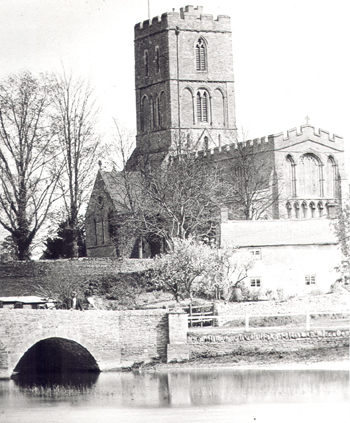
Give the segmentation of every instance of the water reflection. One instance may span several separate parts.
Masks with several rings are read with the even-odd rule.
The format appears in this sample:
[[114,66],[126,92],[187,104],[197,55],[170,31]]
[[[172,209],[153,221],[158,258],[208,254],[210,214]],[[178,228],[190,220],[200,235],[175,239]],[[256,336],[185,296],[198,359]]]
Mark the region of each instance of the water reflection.
[[53,388],[51,387],[61,386],[66,388],[75,389],[78,391],[85,390],[93,387],[97,382],[99,376],[99,372],[83,372],[81,371],[77,372],[55,372],[41,373],[21,372],[12,376],[16,387],[30,389],[34,387]]
[[195,371],[190,371],[145,373],[141,372],[119,373],[82,373],[33,375],[28,374],[18,375],[14,381],[14,387],[27,393],[32,393],[29,388],[41,386],[48,388],[62,386],[75,390],[74,395],[84,392],[84,404],[88,400],[90,405],[97,403],[113,403],[113,407],[154,407],[161,408],[190,406],[260,404],[283,403],[293,402],[305,403],[310,402],[317,403],[331,401],[349,401],[349,373],[345,371],[289,371],[247,370]]

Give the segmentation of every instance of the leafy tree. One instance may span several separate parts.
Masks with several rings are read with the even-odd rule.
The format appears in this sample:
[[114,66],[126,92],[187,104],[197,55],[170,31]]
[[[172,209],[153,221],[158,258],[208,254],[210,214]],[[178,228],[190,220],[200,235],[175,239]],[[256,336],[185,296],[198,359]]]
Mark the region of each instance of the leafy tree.
[[78,220],[78,225],[77,229],[78,233],[78,239],[76,235],[68,222],[69,221],[60,222],[56,235],[52,237],[48,237],[45,242],[46,248],[43,254],[42,259],[53,259],[70,258],[74,256],[72,251],[76,248],[75,244],[77,241],[78,253],[78,257],[86,257],[85,229],[84,222],[83,218],[80,216]]
[[234,288],[238,288],[247,276],[248,270],[252,268],[255,262],[254,256],[249,252],[243,251],[233,248],[219,249],[219,258],[221,266],[222,276],[220,279],[219,287],[224,299],[228,301],[232,299]]
[[52,81],[47,77],[42,75],[37,78],[28,72],[8,77],[0,82],[0,223],[10,234],[15,245],[19,260],[29,259],[31,243],[46,219],[50,208],[57,198],[56,189],[62,169],[54,164],[57,148],[54,138],[55,134],[51,125],[52,101],[53,86]]
[[178,302],[182,299],[188,297],[193,301],[193,295],[204,291],[203,287],[220,272],[220,262],[217,258],[217,250],[201,242],[196,242],[193,238],[185,239],[173,238],[173,249],[169,253],[158,256],[154,259],[154,266],[150,278],[150,283],[156,287],[163,289],[170,292]]
[[87,201],[94,175],[91,170],[96,160],[100,140],[96,133],[95,126],[98,112],[93,95],[93,91],[86,81],[64,73],[62,77],[56,77],[53,95],[54,111],[54,126],[59,142],[59,157],[60,165],[64,170],[59,182],[59,186],[64,201],[67,229],[71,232],[72,240],[70,253],[72,257],[79,257],[79,250],[80,224],[78,216],[82,206]]
[[334,229],[340,245],[342,254],[344,259],[340,265],[339,264],[338,271],[341,273],[343,282],[348,285],[350,278],[350,199],[344,201],[343,205],[337,208],[337,217],[333,224]]

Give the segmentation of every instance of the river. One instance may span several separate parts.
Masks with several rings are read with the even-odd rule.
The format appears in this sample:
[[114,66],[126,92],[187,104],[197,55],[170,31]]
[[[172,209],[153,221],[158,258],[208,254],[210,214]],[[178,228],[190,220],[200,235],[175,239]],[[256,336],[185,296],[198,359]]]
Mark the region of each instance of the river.
[[[349,371],[338,370],[238,370],[234,369],[196,370],[169,371],[87,374],[71,375],[70,381],[61,377],[53,381],[0,381],[0,422],[31,422],[35,423],[76,422],[92,423],[107,422],[136,422],[149,423],[186,422],[283,423],[315,423],[348,423],[350,419]],[[39,389],[44,384],[52,388]]]

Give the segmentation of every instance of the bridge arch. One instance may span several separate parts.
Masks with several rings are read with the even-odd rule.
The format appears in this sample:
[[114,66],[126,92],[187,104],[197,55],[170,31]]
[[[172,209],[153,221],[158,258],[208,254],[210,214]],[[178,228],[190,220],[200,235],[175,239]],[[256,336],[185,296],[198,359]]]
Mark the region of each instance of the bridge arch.
[[15,372],[26,373],[34,373],[41,374],[45,373],[62,372],[89,371],[100,371],[95,359],[87,349],[75,341],[57,337],[51,337],[39,341],[29,348],[20,359],[14,369]]
[[52,328],[51,330],[46,329],[43,331],[40,327],[36,330],[33,330],[21,339],[16,339],[16,335],[8,339],[8,343],[5,339],[3,342],[4,347],[7,352],[8,372],[10,376],[13,373],[21,360],[32,347],[39,343],[48,339],[59,339],[67,342],[68,343],[74,343],[80,346],[82,351],[86,351],[94,360],[99,370],[105,370],[105,359],[103,356],[103,352],[99,351],[98,346],[94,345],[93,342],[86,337],[79,334],[75,336],[70,333],[67,333],[67,329]]

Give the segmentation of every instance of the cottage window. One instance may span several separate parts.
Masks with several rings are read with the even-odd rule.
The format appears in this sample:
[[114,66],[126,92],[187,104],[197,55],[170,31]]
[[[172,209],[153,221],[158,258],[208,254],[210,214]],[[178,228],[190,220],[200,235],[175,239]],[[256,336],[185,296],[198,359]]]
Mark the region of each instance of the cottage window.
[[261,287],[261,278],[259,277],[253,277],[255,278],[250,278],[250,286],[253,287]]
[[207,66],[206,59],[207,56],[206,51],[206,46],[204,41],[201,37],[197,42],[196,47],[196,70],[199,71],[203,71],[207,70]]
[[254,256],[255,259],[260,260],[261,260],[262,256],[261,253],[261,249],[252,249],[254,250],[250,250],[251,255]]
[[308,285],[315,285],[316,283],[316,275],[305,275],[305,284]]

